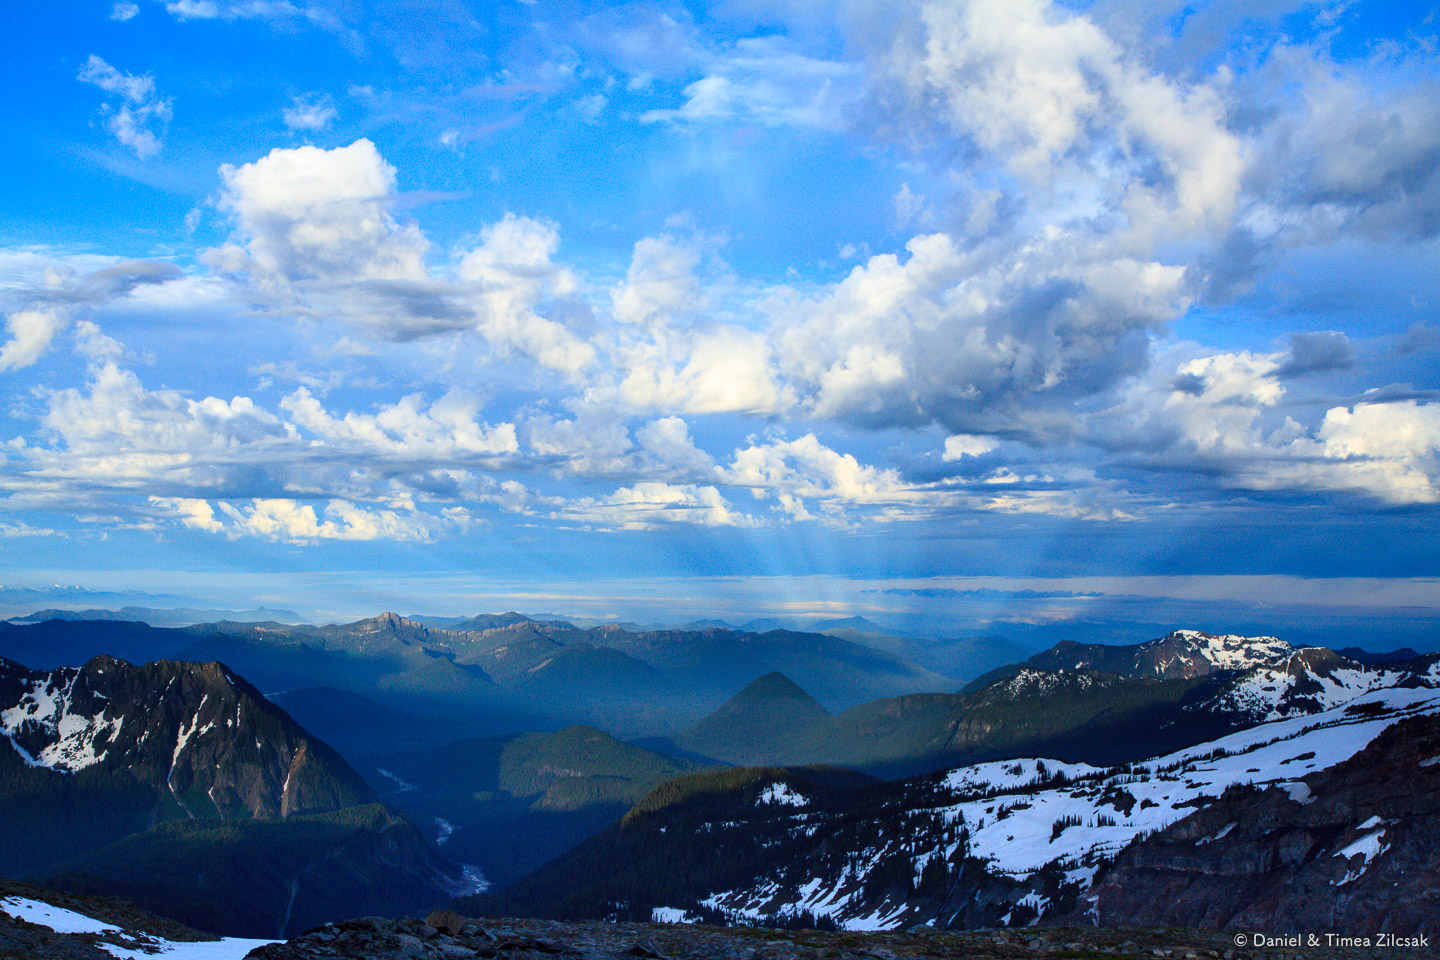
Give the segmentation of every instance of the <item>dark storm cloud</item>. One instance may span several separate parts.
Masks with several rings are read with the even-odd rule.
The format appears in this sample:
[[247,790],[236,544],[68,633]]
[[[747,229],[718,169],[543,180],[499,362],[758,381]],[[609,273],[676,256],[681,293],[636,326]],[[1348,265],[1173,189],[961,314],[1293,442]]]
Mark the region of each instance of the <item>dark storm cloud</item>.
[[1277,378],[1284,379],[1322,372],[1348,369],[1353,366],[1355,359],[1354,349],[1345,334],[1339,331],[1295,332],[1289,335],[1290,342],[1287,357],[1275,374]]

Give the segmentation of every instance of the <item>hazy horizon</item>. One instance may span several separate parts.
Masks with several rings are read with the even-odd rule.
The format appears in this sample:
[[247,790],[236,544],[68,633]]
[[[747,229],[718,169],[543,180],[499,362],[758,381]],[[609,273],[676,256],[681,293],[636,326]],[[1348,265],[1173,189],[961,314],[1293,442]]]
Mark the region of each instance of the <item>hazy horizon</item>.
[[[350,622],[390,611],[405,616],[464,617],[513,611],[532,616],[671,627],[702,620],[723,620],[733,627],[768,619],[798,626],[859,616],[885,631],[925,639],[991,634],[1045,646],[1072,630],[1074,638],[1090,642],[1137,643],[1176,629],[1277,636],[1300,645],[1356,646],[1377,651],[1408,645],[1422,652],[1440,649],[1440,616],[1433,581],[1387,579],[1335,581],[1270,578],[1155,578],[1118,584],[1108,577],[1059,580],[982,578],[911,581],[857,581],[816,578],[797,582],[750,579],[596,582],[557,584],[543,594],[523,585],[401,582],[384,589],[344,587],[341,576],[263,593],[155,593],[142,590],[113,591],[56,585],[37,587],[0,586],[0,617],[19,618],[43,609],[196,608],[203,610],[288,610],[313,623]],[[1337,591],[1356,599],[1334,603]]]

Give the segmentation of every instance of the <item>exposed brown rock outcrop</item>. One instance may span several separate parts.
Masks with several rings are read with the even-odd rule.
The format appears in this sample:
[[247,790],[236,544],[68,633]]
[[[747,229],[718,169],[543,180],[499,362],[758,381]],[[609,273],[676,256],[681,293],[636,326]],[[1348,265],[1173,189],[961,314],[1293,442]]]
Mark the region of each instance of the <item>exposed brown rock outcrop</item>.
[[1284,931],[1347,934],[1428,934],[1433,942],[1440,927],[1440,717],[1419,717],[1395,724],[1349,761],[1303,778],[1303,788],[1231,788],[1218,801],[1125,850],[1092,887],[1089,904],[1101,924],[1159,924],[1245,931]]

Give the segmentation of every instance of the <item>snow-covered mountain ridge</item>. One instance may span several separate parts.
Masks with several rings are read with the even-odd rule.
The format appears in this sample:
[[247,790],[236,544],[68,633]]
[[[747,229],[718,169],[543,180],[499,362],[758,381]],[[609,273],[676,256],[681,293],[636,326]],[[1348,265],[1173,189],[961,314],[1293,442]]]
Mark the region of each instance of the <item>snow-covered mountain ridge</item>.
[[1289,658],[1296,650],[1289,643],[1272,636],[1247,637],[1235,635],[1214,635],[1195,630],[1179,629],[1165,637],[1139,645],[1143,654],[1154,655],[1156,673],[1166,673],[1177,667],[1187,671],[1195,671],[1202,662],[1217,670],[1247,669]]
[[1327,648],[1309,647],[1295,650],[1282,658],[1249,668],[1235,678],[1222,693],[1209,702],[1193,706],[1191,710],[1208,710],[1244,715],[1256,721],[1266,721],[1324,711],[1344,704],[1369,691],[1389,688],[1403,684],[1433,682],[1440,673],[1440,661],[1430,663],[1428,667],[1368,666],[1349,659]]
[[1095,671],[1129,677],[1150,677],[1167,679],[1199,677],[1222,671],[1234,671],[1281,664],[1298,651],[1286,641],[1270,636],[1217,635],[1191,629],[1178,629],[1163,637],[1132,645],[1088,644],[1066,641],[1032,657],[1017,667],[1008,668],[1008,672],[1024,669],[1047,671]]
[[[1176,630],[1165,637],[1132,646],[1109,647],[1064,643],[991,677],[988,685],[973,691],[995,703],[1029,698],[1031,711],[1044,711],[1044,704],[1062,691],[1093,690],[1111,698],[1141,682],[1194,684],[1171,715],[1155,717],[1156,729],[1180,731],[1197,722],[1208,738],[1263,722],[1318,713],[1344,704],[1369,691],[1434,682],[1440,667],[1440,657],[1421,657],[1405,663],[1364,664],[1325,647],[1296,647],[1274,637],[1219,636],[1192,630]],[[1177,735],[1173,747],[1184,745],[1187,738]]]

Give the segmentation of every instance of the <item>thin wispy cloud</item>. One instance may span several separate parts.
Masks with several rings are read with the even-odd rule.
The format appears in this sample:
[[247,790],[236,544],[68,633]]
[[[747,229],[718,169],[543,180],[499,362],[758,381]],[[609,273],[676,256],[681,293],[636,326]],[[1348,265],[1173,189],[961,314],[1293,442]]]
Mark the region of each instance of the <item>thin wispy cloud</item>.
[[283,119],[286,127],[292,130],[313,132],[322,130],[338,117],[338,111],[327,96],[311,96],[309,97],[296,97],[290,106],[283,111]]
[[77,75],[77,80],[94,85],[113,97],[102,106],[102,124],[120,143],[129,148],[143,161],[160,153],[165,127],[173,116],[171,101],[158,95],[154,79],[148,75],[138,76],[122,72],[92,53]]

